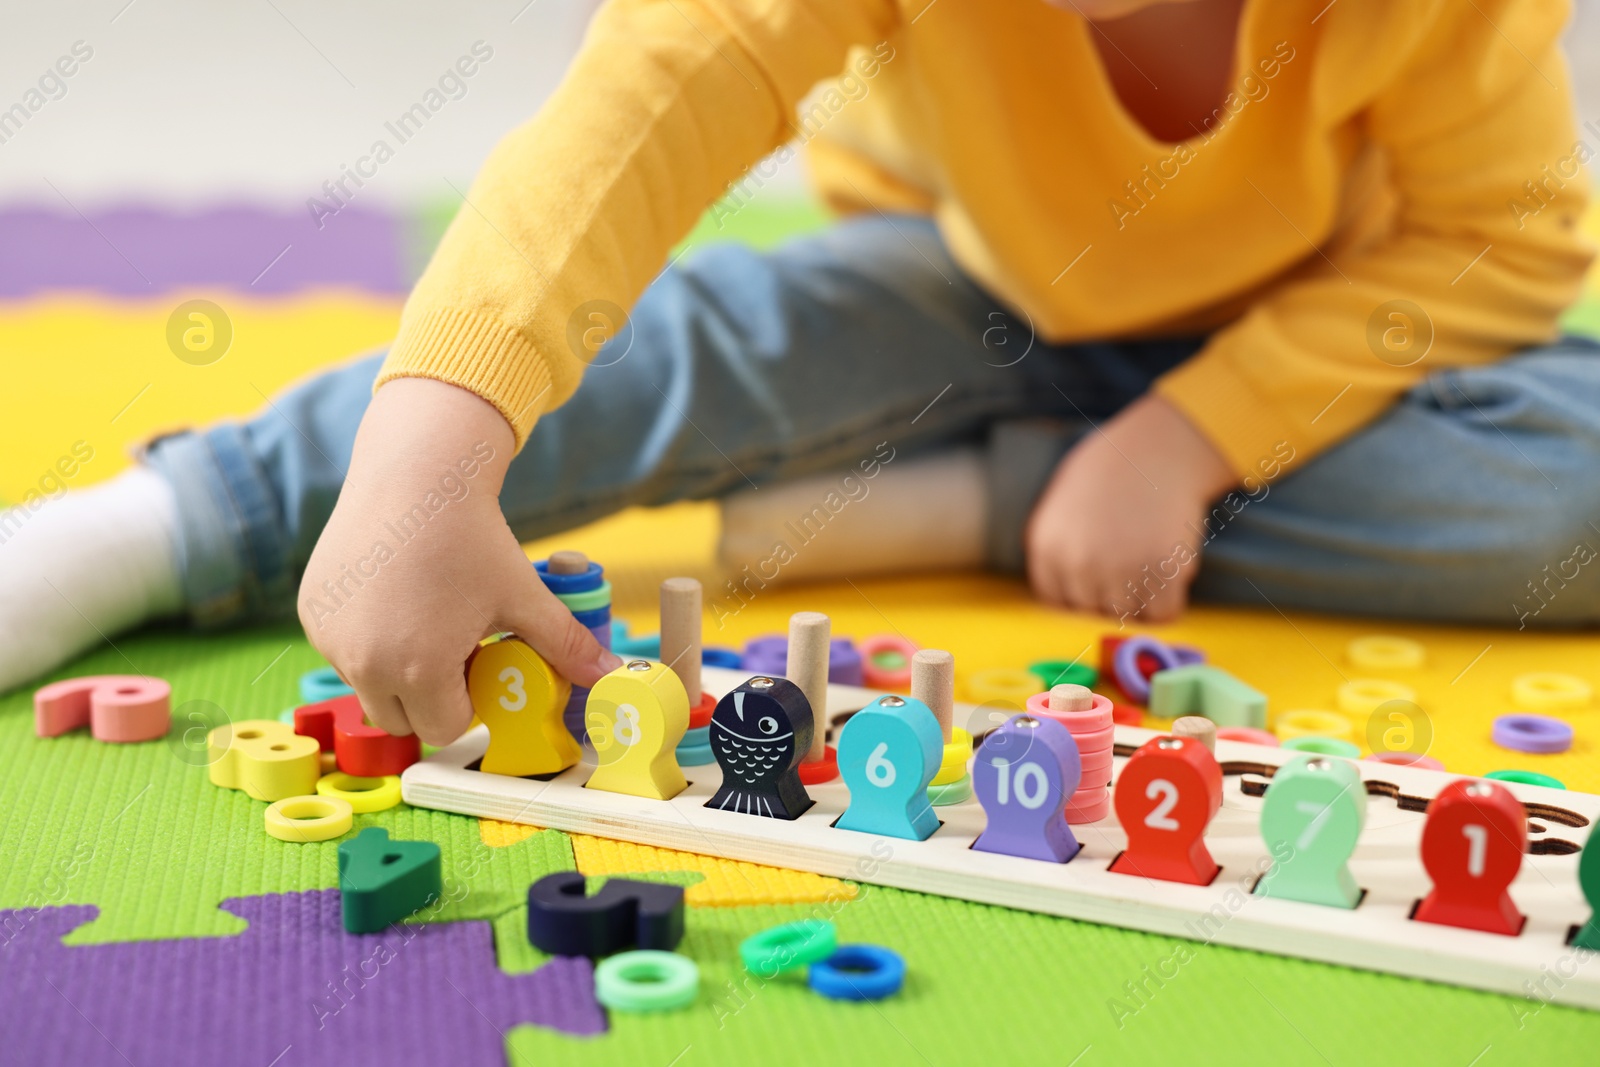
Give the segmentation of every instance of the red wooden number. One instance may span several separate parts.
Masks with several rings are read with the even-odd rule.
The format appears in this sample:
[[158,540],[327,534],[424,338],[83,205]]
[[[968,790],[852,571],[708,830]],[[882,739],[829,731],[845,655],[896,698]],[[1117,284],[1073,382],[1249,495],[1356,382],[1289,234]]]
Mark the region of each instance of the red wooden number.
[[396,737],[366,723],[362,707],[354,694],[302,707],[295,710],[295,733],[315,738],[323,751],[333,751],[340,771],[359,777],[379,777],[399,774],[421,758],[420,740],[414,735]]
[[1491,780],[1462,780],[1450,782],[1429,805],[1421,841],[1422,862],[1435,886],[1413,914],[1416,920],[1514,936],[1521,931],[1525,917],[1518,911],[1507,890],[1519,871],[1527,843],[1526,810],[1506,788]]
[[1119,822],[1127,834],[1128,846],[1109,868],[1112,872],[1204,886],[1214,879],[1219,869],[1202,839],[1207,826],[1222,804],[1222,773],[1219,765],[1203,744],[1191,738],[1161,737],[1146,743],[1132,755],[1117,779],[1113,802]]

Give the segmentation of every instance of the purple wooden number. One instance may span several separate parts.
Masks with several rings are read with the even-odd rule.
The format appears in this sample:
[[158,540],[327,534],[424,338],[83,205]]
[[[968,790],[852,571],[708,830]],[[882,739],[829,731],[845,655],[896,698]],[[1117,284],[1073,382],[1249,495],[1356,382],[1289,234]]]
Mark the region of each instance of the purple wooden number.
[[1081,847],[1065,821],[1064,802],[1076,789],[1082,774],[1078,747],[1067,728],[1053,720],[1018,714],[990,734],[976,754],[972,772],[974,789],[987,815],[987,826],[972,847],[979,850],[1061,863],[1072,859]]

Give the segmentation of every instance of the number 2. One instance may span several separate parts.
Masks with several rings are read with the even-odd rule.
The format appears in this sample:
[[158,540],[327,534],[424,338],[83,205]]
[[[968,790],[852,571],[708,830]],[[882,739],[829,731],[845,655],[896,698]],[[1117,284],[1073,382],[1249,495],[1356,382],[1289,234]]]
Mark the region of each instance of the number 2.
[[1171,781],[1164,779],[1153,779],[1146,788],[1146,797],[1153,800],[1160,796],[1160,801],[1145,818],[1144,822],[1147,827],[1167,831],[1177,831],[1180,827],[1179,821],[1170,817],[1170,813],[1177,803],[1179,798],[1178,790]]
[[505,667],[498,676],[498,680],[507,684],[507,695],[502,695],[498,702],[505,711],[516,712],[524,709],[527,704],[527,695],[524,687],[525,681],[522,671],[515,667]]
[[1469,847],[1467,869],[1470,876],[1478,878],[1483,876],[1485,869],[1487,830],[1485,826],[1477,824],[1470,824],[1462,826],[1462,833],[1468,839]]

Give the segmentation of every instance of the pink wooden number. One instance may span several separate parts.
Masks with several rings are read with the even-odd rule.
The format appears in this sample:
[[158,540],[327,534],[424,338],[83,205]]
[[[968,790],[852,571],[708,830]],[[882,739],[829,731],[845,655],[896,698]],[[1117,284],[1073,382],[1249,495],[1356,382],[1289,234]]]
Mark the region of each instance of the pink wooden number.
[[52,737],[88,725],[94,738],[103,742],[137,742],[157,739],[165,735],[170,727],[170,684],[161,679],[147,676],[106,675],[75,678],[52,683],[36,691],[34,699],[37,736]]

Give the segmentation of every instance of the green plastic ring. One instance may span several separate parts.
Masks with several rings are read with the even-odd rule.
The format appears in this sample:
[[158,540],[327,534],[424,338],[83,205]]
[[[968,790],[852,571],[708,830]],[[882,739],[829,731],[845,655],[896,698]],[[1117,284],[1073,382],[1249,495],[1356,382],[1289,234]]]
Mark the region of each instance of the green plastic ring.
[[636,950],[617,954],[599,963],[594,972],[596,997],[600,1004],[610,1009],[629,1012],[667,1011],[689,1006],[697,999],[700,971],[695,961],[677,953],[654,950]]
[[557,593],[557,598],[572,611],[590,611],[610,606],[612,602],[612,588],[609,581],[604,581],[596,589],[575,593]]
[[1361,756],[1359,747],[1348,741],[1319,735],[1306,735],[1283,740],[1280,747],[1285,750],[1307,752],[1322,755],[1357,759]]
[[1489,779],[1527,785],[1539,786],[1563,790],[1567,788],[1563,782],[1553,777],[1536,772],[1513,769],[1491,771],[1482,777]]
[[739,952],[747,971],[764,978],[770,978],[781,972],[810,964],[828,958],[837,948],[837,932],[833,923],[825,920],[802,920],[769,928],[744,940],[740,945]]
[[961,803],[972,797],[972,778],[970,772],[956,781],[942,785],[930,785],[927,790],[931,806],[948,806]]
[[1098,682],[1099,671],[1093,666],[1082,662],[1062,660],[1046,660],[1030,664],[1027,670],[1039,678],[1046,692],[1056,684],[1075,684],[1091,688]]

